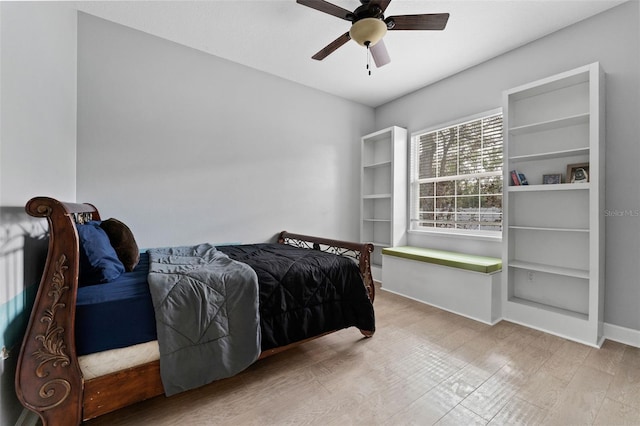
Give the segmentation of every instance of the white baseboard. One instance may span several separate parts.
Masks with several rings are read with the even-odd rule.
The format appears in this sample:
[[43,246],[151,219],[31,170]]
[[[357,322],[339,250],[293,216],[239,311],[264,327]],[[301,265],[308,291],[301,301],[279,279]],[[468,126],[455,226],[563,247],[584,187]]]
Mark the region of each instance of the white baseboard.
[[15,426],[36,426],[36,425],[40,417],[35,413],[25,408],[24,408],[21,414],[17,420]]
[[640,348],[640,330],[636,330],[623,327],[611,324],[604,323],[604,328],[603,330],[605,339],[611,340],[631,346]]

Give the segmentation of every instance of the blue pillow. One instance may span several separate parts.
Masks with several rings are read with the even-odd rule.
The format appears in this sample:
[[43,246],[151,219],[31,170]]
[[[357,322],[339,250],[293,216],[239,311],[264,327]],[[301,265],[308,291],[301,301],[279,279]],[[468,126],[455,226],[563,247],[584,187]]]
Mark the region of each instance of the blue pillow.
[[106,233],[100,226],[100,221],[91,221],[85,224],[79,224],[76,226],[79,238],[80,245],[79,274],[79,286],[109,282],[119,277],[125,270],[124,266],[118,257]]

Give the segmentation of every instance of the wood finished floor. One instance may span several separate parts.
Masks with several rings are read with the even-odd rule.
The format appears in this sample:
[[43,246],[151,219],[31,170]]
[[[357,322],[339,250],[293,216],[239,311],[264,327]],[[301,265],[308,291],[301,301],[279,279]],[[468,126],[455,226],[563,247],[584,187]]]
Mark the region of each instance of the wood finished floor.
[[341,331],[258,362],[237,376],[169,398],[158,397],[87,422],[86,425],[305,425],[487,425],[640,425],[640,349],[609,341],[599,350],[504,321],[492,327],[380,290],[375,301],[377,330],[372,338],[365,340],[355,328]]

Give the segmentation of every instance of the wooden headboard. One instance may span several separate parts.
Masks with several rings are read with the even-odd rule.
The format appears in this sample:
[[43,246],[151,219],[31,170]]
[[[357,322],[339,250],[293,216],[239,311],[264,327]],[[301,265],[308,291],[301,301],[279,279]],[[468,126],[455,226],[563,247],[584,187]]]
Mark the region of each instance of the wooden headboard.
[[79,242],[75,225],[89,220],[100,220],[99,212],[92,204],[64,203],[48,197],[38,197],[30,200],[26,206],[27,213],[36,217],[46,217],[49,224],[49,247],[45,267],[22,345],[17,365],[15,384],[17,396],[23,405],[41,415],[46,412],[53,422],[63,424],[65,420],[70,424],[77,424],[81,418],[83,380],[76,356],[75,343],[75,311],[79,264]]

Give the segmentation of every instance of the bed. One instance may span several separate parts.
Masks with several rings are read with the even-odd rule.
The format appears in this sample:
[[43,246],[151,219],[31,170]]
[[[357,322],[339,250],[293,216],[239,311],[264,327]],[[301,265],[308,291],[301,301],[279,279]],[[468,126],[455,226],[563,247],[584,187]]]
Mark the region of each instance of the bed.
[[[156,285],[158,277],[165,280],[165,257],[184,259],[175,252],[186,248],[160,248],[143,253],[115,279],[103,279],[104,283],[83,286],[88,276],[83,271],[86,254],[84,231],[88,225],[104,223],[97,208],[91,204],[68,203],[45,197],[35,197],[26,204],[26,212],[32,216],[47,218],[49,225],[49,248],[45,267],[19,356],[16,375],[16,393],[22,404],[39,415],[44,425],[69,425],[93,418],[146,399],[167,393],[163,384],[167,362],[157,354],[167,348],[163,319],[160,313]],[[376,329],[372,303],[376,294],[369,263],[372,245],[294,234],[283,231],[278,235],[276,244],[225,245],[188,248],[189,253],[201,256],[194,261],[199,264],[204,257],[217,264],[231,265],[256,281],[257,339],[234,325],[235,336],[258,345],[255,357],[245,361],[249,363],[335,331],[354,326],[366,337],[371,337]],[[217,315],[215,323],[235,320],[230,314],[237,304],[243,322],[255,326],[247,317],[247,303],[227,301],[223,305],[225,315]],[[285,307],[285,299],[296,299],[295,294],[304,295],[304,304],[293,308]],[[305,264],[306,275],[295,278],[290,272],[299,264]],[[118,289],[106,299],[99,294],[110,287]],[[201,318],[209,308],[195,309],[190,305],[185,311],[196,311]],[[239,297],[246,298],[251,291],[238,291]],[[156,327],[144,319],[155,318]],[[225,272],[215,276],[231,276],[235,274]],[[131,288],[124,281],[138,282]],[[90,340],[97,335],[112,337]],[[177,265],[177,270],[184,271],[184,265]],[[273,284],[274,277],[280,277],[278,284]],[[310,275],[319,278],[312,283]],[[236,288],[227,282],[225,288]],[[107,365],[106,359],[110,359],[115,363]],[[125,329],[135,333],[119,333]],[[138,317],[129,318],[134,311]]]

